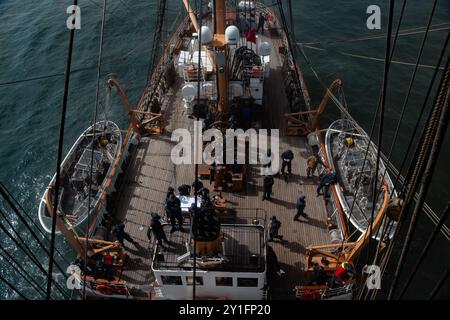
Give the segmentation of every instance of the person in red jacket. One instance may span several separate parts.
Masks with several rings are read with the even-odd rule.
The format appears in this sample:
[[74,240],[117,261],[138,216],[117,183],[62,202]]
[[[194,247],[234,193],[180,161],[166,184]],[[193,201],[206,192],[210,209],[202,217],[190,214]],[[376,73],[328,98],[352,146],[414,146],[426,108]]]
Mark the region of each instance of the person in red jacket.
[[353,277],[353,266],[348,262],[343,262],[336,270],[333,276],[332,287],[341,286],[343,285],[345,281],[347,281],[351,278]]
[[248,42],[252,42],[256,44],[256,32],[254,28],[253,28],[249,30],[247,34],[246,38]]

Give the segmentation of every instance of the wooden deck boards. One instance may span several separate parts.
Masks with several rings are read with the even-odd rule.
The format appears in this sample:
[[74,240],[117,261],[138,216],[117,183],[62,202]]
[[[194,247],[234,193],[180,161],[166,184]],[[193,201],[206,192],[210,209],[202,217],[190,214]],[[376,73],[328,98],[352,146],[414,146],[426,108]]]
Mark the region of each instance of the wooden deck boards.
[[[316,196],[317,179],[306,179],[306,159],[311,152],[305,138],[283,136],[283,114],[289,109],[282,85],[283,77],[281,70],[281,60],[278,54],[274,54],[271,62],[272,66],[271,75],[267,80],[266,91],[271,90],[270,94],[265,93],[267,98],[265,107],[268,114],[267,121],[264,125],[269,128],[280,128],[280,153],[289,147],[294,153],[295,157],[292,164],[293,174],[288,184],[280,177],[275,178],[273,201],[262,201],[262,178],[257,167],[252,167],[246,186],[246,192],[233,194],[222,192],[229,206],[241,208],[263,208],[270,218],[274,214],[282,223],[280,234],[284,236],[284,241],[275,240],[269,243],[277,255],[281,267],[286,273],[271,283],[275,297],[288,298],[294,287],[302,282],[302,270],[305,266],[305,252],[308,245],[329,243],[330,240],[326,225],[327,214],[323,199]],[[164,200],[167,189],[170,185],[176,189],[182,184],[191,184],[194,180],[194,165],[175,166],[170,159],[170,153],[174,143],[170,141],[170,133],[177,128],[187,128],[192,132],[193,120],[188,118],[179,95],[179,83],[164,96],[163,107],[167,121],[166,135],[142,138],[125,176],[124,186],[121,193],[116,217],[125,222],[126,230],[136,242],[136,246],[126,242],[129,259],[123,274],[123,279],[129,282],[130,286],[138,289],[133,293],[147,297],[152,279],[151,266],[151,246],[146,234],[150,221],[150,213],[154,211],[164,215]],[[295,214],[295,204],[300,191],[306,196],[306,207],[307,219],[301,216],[300,221],[292,221]],[[204,185],[212,191],[208,181],[203,180]]]

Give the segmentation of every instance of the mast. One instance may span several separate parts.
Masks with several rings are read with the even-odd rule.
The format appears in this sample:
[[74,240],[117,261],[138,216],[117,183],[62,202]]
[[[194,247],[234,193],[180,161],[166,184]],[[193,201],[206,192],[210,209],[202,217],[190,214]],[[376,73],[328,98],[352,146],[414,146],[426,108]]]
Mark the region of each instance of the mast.
[[228,87],[227,56],[225,40],[225,23],[226,7],[225,0],[214,0],[214,14],[215,30],[213,45],[216,52],[216,57],[215,61],[216,65],[216,71],[218,99],[218,107],[219,111],[223,113],[227,113],[228,109]]
[[[227,48],[225,40],[226,18],[226,7],[225,0],[213,0],[214,8],[214,34],[211,46],[212,50],[209,48],[205,48],[207,54],[211,61],[215,65],[217,89],[217,102],[219,111],[226,114],[228,111],[229,100],[228,102],[228,84],[227,55]],[[183,3],[193,25],[198,34],[202,33],[201,27],[198,22],[194,12],[188,0],[183,0]],[[199,55],[201,55],[201,51],[199,51]]]

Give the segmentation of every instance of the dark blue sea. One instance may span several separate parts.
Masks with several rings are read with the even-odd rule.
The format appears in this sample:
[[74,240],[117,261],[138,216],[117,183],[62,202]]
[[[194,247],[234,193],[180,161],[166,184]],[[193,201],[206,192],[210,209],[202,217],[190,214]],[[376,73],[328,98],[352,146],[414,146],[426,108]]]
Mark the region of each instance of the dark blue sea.
[[[0,0],[0,179],[37,222],[37,207],[42,194],[55,171],[60,115],[62,105],[68,37],[66,9],[73,1],[63,0]],[[297,42],[302,43],[306,56],[324,83],[328,84],[337,78],[342,79],[349,111],[366,131],[370,131],[381,88],[387,18],[387,1],[373,0],[295,0],[293,4],[293,24]],[[124,87],[131,104],[136,106],[147,79],[157,10],[157,0],[109,0],[107,7],[103,62],[101,70],[101,103],[103,99],[104,78],[113,72]],[[81,14],[81,29],[76,31],[64,145],[65,153],[85,128],[92,122],[95,104],[96,70],[103,0],[80,0]],[[408,0],[401,28],[403,35],[398,39],[389,76],[383,144],[382,149],[388,152],[413,70],[433,1]],[[405,156],[406,146],[411,136],[418,134],[412,131],[444,41],[450,29],[450,1],[439,0],[414,85],[410,101],[392,158],[393,163],[398,167]],[[450,264],[450,242],[440,235],[407,295],[410,298],[423,298],[430,292],[436,282]],[[447,161],[450,161],[450,135],[447,135],[427,200],[439,216],[450,197],[450,172]],[[325,90],[314,76],[303,55],[299,55],[298,60],[305,75],[314,106],[318,106]],[[427,217],[421,217],[414,239],[412,254],[407,261],[410,267],[433,227]],[[366,10],[369,5],[380,5],[382,30],[369,30],[366,26]],[[128,127],[128,118],[119,102],[114,99],[109,117],[124,129]],[[19,287],[27,286],[0,255],[0,273]],[[164,29],[168,31],[182,9],[180,1],[171,0]],[[20,260],[27,261],[10,241],[2,240],[2,245]],[[0,299],[17,297],[4,283],[0,283]],[[340,115],[330,103],[323,122],[325,123]],[[37,246],[34,250],[45,268],[48,259]],[[439,297],[450,298],[450,283],[448,280]],[[29,298],[43,298],[31,288],[24,291]],[[68,247],[58,238],[58,249],[70,255]],[[36,270],[34,276],[39,283],[45,283],[45,278]],[[395,27],[402,1],[396,1]],[[8,211],[8,217],[14,225],[18,223],[17,218]],[[50,78],[28,81],[20,81],[53,74]],[[25,238],[30,234],[22,227],[21,234]],[[29,270],[34,270],[29,261],[23,264]],[[37,244],[29,240],[30,247]],[[433,102],[430,98],[427,111]],[[103,115],[102,102],[99,111]],[[286,10],[288,1],[284,1]]]

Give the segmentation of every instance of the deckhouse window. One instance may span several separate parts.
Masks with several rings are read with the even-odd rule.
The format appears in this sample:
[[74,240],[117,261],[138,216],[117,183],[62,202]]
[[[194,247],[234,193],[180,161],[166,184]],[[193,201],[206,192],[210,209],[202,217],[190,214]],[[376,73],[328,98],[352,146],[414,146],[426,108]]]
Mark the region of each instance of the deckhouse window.
[[182,280],[181,276],[161,276],[162,283],[165,285],[182,285]]
[[215,278],[216,282],[216,286],[233,286],[233,278],[231,277],[217,277]]
[[[187,285],[193,285],[193,281],[194,277],[190,276],[186,276],[186,281]],[[203,277],[195,277],[196,281],[195,284],[198,285],[203,285]]]
[[238,287],[257,287],[258,285],[258,278],[238,278]]

